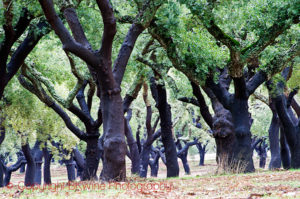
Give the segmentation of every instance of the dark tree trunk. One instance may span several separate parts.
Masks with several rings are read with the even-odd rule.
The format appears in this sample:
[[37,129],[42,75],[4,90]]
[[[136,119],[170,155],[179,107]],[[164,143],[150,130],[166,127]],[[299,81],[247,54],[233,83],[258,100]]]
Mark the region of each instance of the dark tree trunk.
[[127,115],[125,118],[125,135],[127,140],[127,144],[129,148],[130,153],[131,165],[131,173],[134,174],[139,174],[140,166],[140,156],[139,158],[140,153],[138,143],[134,138],[130,123],[129,123],[132,117],[132,110],[129,108],[132,102],[136,99],[141,88],[144,82],[144,72],[142,69],[137,75],[136,79],[135,80],[126,95],[123,101],[123,110],[125,114],[127,111]]
[[[216,160],[218,164],[218,166],[221,170],[230,171],[232,166],[233,158],[233,149],[235,145],[236,139],[234,134],[228,134],[227,136],[223,137],[218,137],[220,136],[215,137],[216,147]],[[223,126],[222,128],[225,129],[229,127]]]
[[100,160],[101,158],[102,164],[104,161],[104,151],[103,146],[104,136],[102,135],[98,140],[98,144],[99,156]]
[[[5,129],[2,125],[3,119],[0,115],[0,147],[5,138]],[[4,185],[3,176],[4,178],[4,164],[1,159],[0,157],[0,187],[3,187]],[[0,98],[1,100],[1,96],[0,94]]]
[[239,170],[241,169],[241,172],[252,172],[255,170],[252,157],[253,155],[253,150],[251,147],[251,142],[252,142],[250,129],[251,125],[250,118],[251,120],[250,115],[248,111],[248,99],[235,99],[233,104],[231,106],[231,110],[234,126],[236,137],[236,141],[235,146],[233,149],[233,166],[235,167],[240,165],[242,167],[240,168],[235,168]]
[[131,118],[132,112],[129,108],[129,110],[127,114],[127,118],[126,116],[124,123],[125,121],[125,134],[127,139],[127,143],[129,147],[131,160],[132,164],[131,169],[131,173],[134,174],[138,174],[140,169],[140,157],[138,148],[137,143],[134,138],[133,135],[132,130],[129,123],[129,122]]
[[[161,130],[158,130],[158,131],[154,133],[159,121],[159,118],[156,119],[153,126],[151,125],[152,117],[152,109],[150,103],[148,99],[148,84],[144,83],[143,86],[143,99],[145,103],[146,107],[146,120],[145,124],[146,124],[147,135],[146,140],[142,143],[140,157],[140,169],[139,173],[140,177],[142,177],[146,178],[147,176],[148,166],[150,163],[150,154],[152,149],[152,145],[155,140],[161,135]],[[139,131],[138,129],[137,136],[139,138]],[[138,142],[140,142],[140,141],[138,138]]]
[[209,125],[211,129],[213,125],[213,119],[209,111],[209,109],[207,105],[206,104],[205,99],[201,92],[200,87],[198,85],[191,81],[191,84],[193,91],[194,96],[196,97],[198,102],[201,114],[204,119],[208,125]]
[[77,164],[77,162],[75,162],[76,164],[75,163],[76,172],[76,176],[78,179],[78,176],[81,180],[82,178],[82,174],[84,169]]
[[[169,104],[167,102],[167,95],[164,84],[156,84],[154,78],[151,78],[151,90],[155,100],[156,100],[156,105],[159,111],[159,113],[161,120],[160,124],[161,126],[161,136],[163,144],[165,151],[166,160],[167,172],[167,177],[177,177],[179,174],[179,167],[178,163],[176,147],[174,141],[172,131],[172,121],[171,108]],[[162,79],[159,80],[162,81]]]
[[[270,146],[271,158],[270,162],[269,167],[270,170],[275,169],[277,169],[281,167],[281,159],[279,141],[279,130],[280,126],[279,119],[276,112],[275,107],[273,108],[271,108],[273,114],[269,130],[269,142]],[[273,107],[273,104],[270,104],[270,107]]]
[[36,169],[35,180],[35,184],[36,184],[40,185],[41,183],[42,175],[41,177],[42,173],[42,161],[36,161]]
[[[84,158],[80,152],[76,147],[73,151],[74,161],[75,159],[77,170],[77,177],[81,177],[79,178],[82,179],[82,174],[85,167],[85,163],[86,165]],[[98,149],[99,147],[99,140],[98,142]]]
[[265,168],[266,160],[266,156],[262,156],[262,158],[260,155],[259,167],[261,168]]
[[[156,132],[154,134],[152,133],[155,129],[158,122],[158,118],[155,123],[153,128],[148,129],[147,131],[151,131],[152,132],[148,133],[148,136],[145,142],[143,143],[140,155],[139,154],[140,160],[140,168],[139,173],[140,177],[144,177],[145,178],[147,177],[148,165],[152,165],[155,167],[154,165],[156,160],[154,159],[151,163],[150,156],[150,155],[153,149],[152,143],[161,135],[161,131],[160,129]],[[150,120],[149,120],[150,122],[152,121]],[[149,106],[148,109],[149,111]],[[151,119],[150,117],[149,119]],[[152,169],[151,170],[152,172]]]
[[196,146],[198,150],[200,159],[199,162],[199,166],[204,166],[205,155],[207,151],[206,150],[207,143],[202,145],[199,141],[198,143],[197,141]]
[[[294,114],[291,110],[289,105],[287,104],[287,100],[285,95],[283,93],[285,85],[283,81],[279,81],[276,86],[276,94],[275,92],[276,97],[274,99],[276,110],[282,125],[282,132],[284,135],[285,139],[282,139],[282,141],[285,140],[288,145],[290,150],[291,164],[291,168],[300,168],[300,135],[299,137],[300,129],[300,123],[296,118]],[[286,80],[288,80],[290,71],[291,71],[291,67],[287,67],[282,71],[281,76]]]
[[26,163],[22,163],[22,164],[19,171],[20,173],[24,173],[26,168]]
[[218,100],[227,110],[229,110],[232,116],[233,127],[236,141],[231,145],[233,150],[230,163],[235,172],[251,172],[255,171],[252,157],[253,153],[253,150],[251,146],[251,141],[252,143],[250,128],[251,128],[252,120],[250,115],[248,111],[248,104],[249,94],[255,90],[255,87],[249,90],[249,86],[246,82],[244,75],[240,77],[232,78],[234,83],[234,94],[230,94],[227,88],[230,86],[228,85],[223,86],[221,81],[217,84],[215,84],[212,78],[207,78],[206,85],[211,89]]
[[[300,126],[299,128],[300,121],[297,127],[296,123],[295,125],[289,114],[288,110],[286,106],[286,98],[282,93],[280,96],[276,97],[275,102],[277,112],[279,117],[282,124],[282,132],[284,135],[285,139],[282,139],[282,141],[286,140],[286,142],[288,145],[290,150],[291,164],[291,168],[300,168],[300,149],[299,151],[300,145],[300,140],[299,136]],[[285,144],[281,145],[284,146],[284,145]]]
[[3,180],[5,172],[4,164],[1,158],[0,159],[0,187],[3,187],[4,185],[4,178]]
[[266,161],[267,155],[267,147],[268,147],[266,143],[265,138],[261,138],[258,145],[257,143],[256,145],[252,147],[255,148],[256,151],[259,157],[259,167],[261,168],[265,168]]
[[0,117],[0,147],[3,142],[4,141],[6,132],[5,131],[5,127],[1,125],[3,125],[4,118],[1,116]]
[[[78,17],[74,8],[65,6],[62,10],[65,18],[72,32],[71,34],[55,11],[54,4],[52,1],[44,1],[40,0],[39,2],[49,23],[63,44],[66,53],[72,53],[83,60],[86,64],[97,85],[97,95],[100,99],[101,103],[99,107],[100,113],[96,122],[85,117],[84,111],[69,110],[77,113],[76,115],[85,123],[86,127],[94,123],[98,124],[103,121],[103,130],[104,138],[103,147],[104,151],[103,158],[103,168],[101,178],[106,181],[123,181],[126,177],[126,164],[125,166],[126,147],[124,125],[124,113],[122,107],[121,88],[120,88],[127,64],[136,42],[141,33],[148,28],[162,2],[151,3],[139,10],[137,18],[144,23],[133,22],[125,38],[113,67],[112,66],[112,47],[115,35],[117,31],[113,8],[108,0],[97,0],[96,2],[101,14],[104,27],[103,36],[100,49],[94,50],[86,37]],[[83,180],[94,180],[98,165],[98,150],[95,146],[96,141],[92,137],[98,137],[98,132],[95,133],[95,127],[99,128],[99,125],[92,125],[93,129],[86,129],[88,136],[75,126],[65,112],[55,103],[48,100],[47,105],[56,111],[64,120],[69,129],[78,137],[87,141],[86,160],[86,166],[83,175]],[[42,88],[40,86],[34,93],[40,96]],[[96,134],[91,134],[88,132],[93,132]]]
[[46,145],[43,149],[44,163],[43,174],[44,180],[44,184],[49,184],[53,183],[51,181],[51,169],[50,171],[51,162],[53,155],[54,154],[50,153]]
[[205,151],[201,151],[200,154],[200,159],[199,164],[200,166],[204,166],[205,154],[206,152]]
[[25,174],[25,178],[24,185],[27,186],[34,186],[34,182],[36,170],[36,166],[33,155],[31,153],[30,147],[28,143],[24,144],[26,145],[22,145],[22,151],[26,159],[27,163],[26,171]]
[[11,178],[12,171],[11,171],[7,169],[5,173],[4,183],[4,187],[5,186],[9,185]]
[[300,117],[300,106],[296,101],[294,98],[291,100],[291,105],[295,111],[298,117],[299,119]]
[[[89,139],[85,142],[87,142],[87,146],[85,154],[86,159],[85,163],[86,162],[84,170],[82,176],[82,180],[96,180],[98,179],[97,174],[97,172],[99,164],[100,157],[99,157],[98,138],[99,137],[95,137],[90,139]],[[75,167],[75,165],[72,166]],[[75,177],[75,174],[74,175]]]
[[[215,115],[211,121],[208,111],[204,114],[201,110],[201,114],[206,123],[209,125],[212,130],[212,134],[215,139],[216,145],[216,160],[218,164],[218,168],[225,171],[233,171],[233,149],[236,143],[236,139],[233,122],[232,115],[219,101],[216,96],[210,88],[206,87],[202,87],[202,88],[210,99],[212,104]],[[197,106],[202,107],[202,109],[206,110],[206,103],[202,94],[199,87],[192,83],[194,95],[197,97],[197,100],[193,98],[189,99],[181,98],[182,99]],[[226,71],[228,70],[223,70],[220,77],[221,77],[220,81],[226,90],[228,90],[231,79],[227,77]],[[198,164],[202,164],[201,160],[203,156],[201,152],[199,151],[200,160]],[[195,124],[197,127],[202,125]]]
[[282,128],[280,128],[280,154],[283,168],[286,169],[290,169],[291,167],[291,159],[290,150],[286,140],[284,132]]
[[190,169],[187,158],[188,156],[188,151],[190,146],[197,144],[198,141],[195,137],[194,141],[185,143],[185,145],[183,148],[180,141],[180,139],[177,140],[176,145],[178,149],[177,156],[181,159],[185,172],[185,174],[190,175]]
[[64,162],[66,166],[67,171],[68,181],[71,182],[76,180],[75,169],[75,163],[76,165],[75,160],[74,162],[72,155],[71,158],[67,160],[64,160]]
[[18,159],[16,163],[9,167],[6,167],[5,171],[4,186],[8,186],[10,182],[11,178],[12,171],[13,172],[17,171],[21,166],[23,162],[24,163],[26,161],[24,156],[20,156],[19,158],[18,156]]
[[212,91],[212,90],[208,88],[204,88],[204,90],[209,97],[211,101],[213,108],[215,114],[213,118],[213,123],[212,127],[213,133],[213,137],[215,138],[216,148],[216,160],[218,164],[218,168],[224,171],[231,171],[232,167],[233,157],[233,149],[235,145],[236,141],[236,137],[234,131],[234,127],[233,123],[232,114],[226,109],[224,107],[219,101]]
[[159,149],[157,149],[153,147],[152,146],[151,159],[150,158],[149,163],[151,170],[151,177],[157,177],[159,168],[159,160],[160,156],[159,153]]
[[158,175],[159,165],[158,161],[157,163],[150,163],[151,173],[151,177],[157,177]]
[[140,156],[140,163],[141,161],[140,168],[140,173],[139,171],[140,177],[142,177],[146,178],[147,176],[148,167],[149,163],[151,148],[151,145],[144,144],[142,148],[142,150]]
[[[126,178],[126,172],[125,159],[127,148],[125,140],[124,119],[124,115],[121,96],[120,95],[120,89],[114,88],[109,92],[107,88],[103,89],[107,85],[103,84],[101,91],[101,103],[103,120],[104,142],[103,146],[104,150],[104,156],[103,169],[101,178],[104,180],[110,180],[121,181]],[[86,162],[90,161],[89,160],[88,156],[85,157],[87,158]],[[96,163],[94,160],[94,166]]]
[[42,168],[41,170],[42,166],[43,160],[42,162],[43,157],[43,153],[40,149],[40,143],[38,140],[35,144],[34,148],[33,148],[32,152],[34,155],[35,162],[36,166],[35,173],[36,171],[35,176],[35,184],[41,185],[39,184],[41,184]]
[[190,168],[187,160],[187,156],[183,155],[178,157],[181,159],[184,169],[186,175],[190,175]]

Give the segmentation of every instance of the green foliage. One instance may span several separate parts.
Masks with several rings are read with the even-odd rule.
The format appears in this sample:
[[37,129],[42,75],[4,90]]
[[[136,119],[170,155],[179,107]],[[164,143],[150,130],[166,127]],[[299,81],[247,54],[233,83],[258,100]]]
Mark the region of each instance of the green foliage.
[[[203,83],[209,73],[217,76],[216,68],[222,68],[227,65],[230,58],[230,53],[227,47],[213,37],[206,29],[211,19],[220,27],[226,38],[234,42],[240,49],[247,49],[271,27],[276,20],[299,12],[299,0],[232,0],[216,1],[211,13],[207,13],[211,7],[207,0],[167,0],[156,13],[155,23],[162,34],[171,39],[173,43],[167,46],[173,52],[167,52],[156,40],[152,47],[155,51],[157,62],[163,66],[164,78],[168,75],[175,81],[176,87],[165,80],[169,102],[171,106],[173,121],[179,120],[174,128],[174,132],[181,131],[183,125],[187,124],[187,128],[182,133],[186,138],[201,137],[201,140],[211,139],[207,132],[207,126],[202,118],[200,122],[204,128],[200,130],[193,125],[190,111],[194,108],[196,116],[200,115],[199,108],[177,101],[178,96],[193,97],[192,90],[186,74],[193,76],[198,82]],[[33,95],[21,88],[17,80],[13,79],[8,86],[5,92],[5,98],[8,103],[2,101],[1,105],[6,117],[7,138],[0,149],[0,154],[10,150],[14,154],[14,146],[20,146],[22,137],[28,139],[31,145],[37,138],[48,146],[55,154],[59,153],[55,147],[51,146],[50,139],[63,143],[67,150],[71,150],[76,144],[81,151],[85,148],[85,143],[79,142],[67,128],[59,116],[43,104]],[[41,40],[26,60],[26,63],[33,63],[36,70],[53,84],[52,88],[62,99],[66,99],[71,90],[75,87],[77,80],[72,73],[68,58],[61,47],[61,43],[53,31]],[[94,50],[99,49],[102,41],[103,25],[101,15],[95,1],[88,0],[80,3],[76,10],[85,33]],[[299,40],[300,30],[299,25],[294,25],[275,40],[274,44],[267,47],[259,56],[260,69],[269,71],[268,64],[275,57],[286,51]],[[145,77],[152,70],[136,61],[136,57],[140,56],[145,45],[152,37],[146,30],[138,39],[133,50],[132,56],[128,63],[121,87],[123,98],[141,70],[145,70]],[[251,130],[253,134],[262,136],[267,134],[271,118],[271,113],[268,107],[256,100],[252,100],[249,104],[251,114],[254,120]],[[145,128],[146,108],[140,92],[137,98],[132,104],[133,116],[130,122],[134,134],[136,133],[138,125],[142,125],[141,136],[146,132]],[[143,1],[139,0],[111,0],[116,17],[127,16],[135,16],[138,12]],[[36,18],[33,22],[37,21],[43,14],[37,1],[31,0],[27,1],[15,0],[13,3],[14,25],[21,15],[22,8],[26,7]],[[130,25],[118,23],[113,48],[113,60],[115,60]],[[299,86],[300,72],[300,61],[299,57],[294,60],[293,74],[287,84],[290,89]],[[71,55],[81,76],[90,78],[88,69],[85,63],[77,57]],[[92,117],[96,118],[100,102],[98,98],[94,97],[91,113]],[[152,125],[158,115],[158,111],[149,91],[148,95],[153,110]],[[72,120],[80,129],[84,129],[83,123],[74,116],[68,112]],[[4,9],[3,4],[0,0],[0,23],[4,25]],[[0,30],[0,42],[4,39],[3,28],[1,25]],[[174,69],[173,61],[169,57],[178,59],[178,65]],[[58,12],[62,1],[54,1]],[[210,101],[206,95],[205,99],[211,110]],[[267,91],[262,88],[261,93],[267,96]],[[142,58],[149,59],[151,52]],[[281,22],[290,24],[291,20]],[[72,1],[76,6],[78,1]],[[73,104],[78,105],[75,99]],[[179,93],[174,89],[178,87]]]

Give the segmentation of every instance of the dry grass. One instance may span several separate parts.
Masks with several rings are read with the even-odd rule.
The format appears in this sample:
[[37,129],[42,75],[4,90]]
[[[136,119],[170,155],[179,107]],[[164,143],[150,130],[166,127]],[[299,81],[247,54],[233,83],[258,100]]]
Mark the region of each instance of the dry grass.
[[[52,180],[54,184],[51,189],[42,190],[42,187],[28,190],[18,187],[18,183],[24,179],[24,174],[20,174],[16,173],[12,176],[14,187],[10,189],[4,188],[0,190],[0,197],[3,198],[102,198],[194,198],[288,198],[300,198],[300,170],[284,171],[283,170],[270,172],[265,169],[258,169],[254,174],[217,175],[215,173],[217,168],[213,156],[209,156],[205,166],[199,167],[198,160],[191,160],[190,164],[192,175],[184,175],[183,169],[180,162],[181,174],[179,178],[165,179],[166,169],[163,164],[160,165],[159,176],[157,179],[152,178],[144,179],[129,177],[127,182],[119,184],[101,184],[101,182],[80,184],[69,186],[66,185],[66,168],[56,165],[52,166]],[[258,164],[257,159],[254,158],[256,167]],[[59,183],[60,187],[53,187]],[[128,162],[128,174],[130,167]]]

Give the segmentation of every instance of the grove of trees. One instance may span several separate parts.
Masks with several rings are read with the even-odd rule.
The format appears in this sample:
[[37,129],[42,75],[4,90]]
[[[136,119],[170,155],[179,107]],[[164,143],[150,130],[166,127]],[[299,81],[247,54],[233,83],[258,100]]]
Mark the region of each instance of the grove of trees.
[[125,181],[129,175],[126,171],[126,155],[130,161],[131,174],[145,178],[149,175],[157,177],[161,161],[166,167],[168,177],[179,177],[179,165],[181,160],[186,175],[193,173],[188,163],[188,151],[192,148],[199,158],[199,166],[203,166],[205,155],[208,151],[215,152],[218,170],[229,172],[255,172],[253,156],[255,150],[260,158],[259,167],[265,168],[268,149],[272,159],[267,167],[271,170],[281,168],[300,168],[300,97],[298,93],[300,76],[300,0],[234,0],[228,1],[206,0],[86,0],[42,0],[36,1],[0,0],[0,14],[0,188],[10,183],[12,172],[25,172],[25,185],[30,186],[43,183],[51,184],[51,160],[66,165],[68,181],[80,180]]

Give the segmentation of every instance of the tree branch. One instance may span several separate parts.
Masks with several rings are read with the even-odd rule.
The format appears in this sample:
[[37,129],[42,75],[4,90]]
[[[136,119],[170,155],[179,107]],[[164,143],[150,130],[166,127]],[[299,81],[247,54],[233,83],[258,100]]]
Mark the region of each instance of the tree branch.
[[80,139],[84,141],[87,137],[81,130],[74,125],[66,112],[49,97],[41,86],[40,84],[38,87],[38,82],[35,82],[31,83],[25,80],[24,76],[22,75],[21,74],[18,78],[19,81],[22,86],[29,91],[34,94],[44,103],[51,108],[62,118],[66,125],[69,130]]
[[253,94],[254,98],[259,100],[268,106],[269,106],[269,102],[268,98],[264,96],[257,92],[254,92]]
[[198,102],[201,114],[206,123],[207,123],[212,130],[213,127],[213,121],[212,116],[207,105],[206,104],[204,97],[201,92],[200,87],[192,81],[190,82],[192,87],[194,96],[196,97]]
[[206,86],[212,90],[214,94],[222,105],[227,109],[229,109],[231,101],[233,96],[220,84],[221,83],[215,84],[212,78],[210,76],[206,81]]
[[140,69],[133,83],[130,87],[126,94],[124,99],[123,102],[123,109],[124,113],[126,113],[130,106],[133,100],[137,98],[139,92],[144,82],[144,77],[145,79],[144,72],[146,72],[142,69],[141,71]]
[[88,64],[92,66],[96,66],[98,62],[98,60],[96,56],[91,51],[87,49],[82,45],[74,40],[70,34],[57,14],[54,8],[53,1],[51,0],[39,0],[45,15],[48,21],[53,29],[60,39],[63,45],[63,49],[67,51],[71,52],[82,59],[83,60]]
[[100,47],[99,53],[105,57],[106,59],[111,60],[111,56],[113,40],[117,30],[116,29],[116,19],[115,19],[112,7],[109,1],[110,0],[96,0],[96,1],[101,12],[102,18],[104,25],[104,32],[103,32],[101,48]]
[[288,51],[283,52],[280,54],[276,56],[268,63],[247,82],[247,89],[248,95],[250,95],[264,82],[269,79],[276,74],[284,69],[288,63],[296,57],[300,55],[300,40],[298,40],[296,44],[292,46],[291,47]]
[[[264,31],[263,35],[260,36],[258,40],[246,48],[241,51],[243,56],[243,59],[250,60],[254,57],[257,57],[265,48],[273,43],[274,43],[275,39],[280,35],[286,30],[290,28],[293,24],[299,23],[299,13],[297,12],[292,12],[288,13],[288,9],[292,9],[290,4],[289,7],[284,9],[280,9],[276,19],[271,27]],[[293,8],[296,9],[298,8]]]
[[293,89],[290,93],[287,100],[287,108],[290,107],[291,104],[294,97],[298,92],[299,91],[299,87],[297,87]]
[[136,41],[139,35],[147,28],[148,28],[154,17],[158,8],[162,5],[164,1],[160,0],[146,0],[148,1],[144,1],[144,3],[137,16],[136,16],[135,20],[127,34],[125,39],[122,45],[117,58],[114,64],[113,74],[118,85],[120,85],[122,81],[126,67]]
[[50,32],[50,29],[48,25],[44,20],[40,20],[40,22],[35,26],[29,29],[29,33],[28,34],[24,40],[13,54],[11,58],[9,63],[7,65],[7,75],[5,79],[6,84],[8,83],[17,72],[23,63],[25,59],[28,55],[33,49],[42,37]]
[[181,97],[177,99],[183,102],[192,104],[199,107],[200,105],[196,98],[192,97],[188,98],[190,97]]
[[75,9],[70,7],[63,10],[63,11],[65,18],[66,19],[71,30],[74,38],[77,42],[81,44],[86,48],[92,50],[91,46],[87,39],[77,15]]

